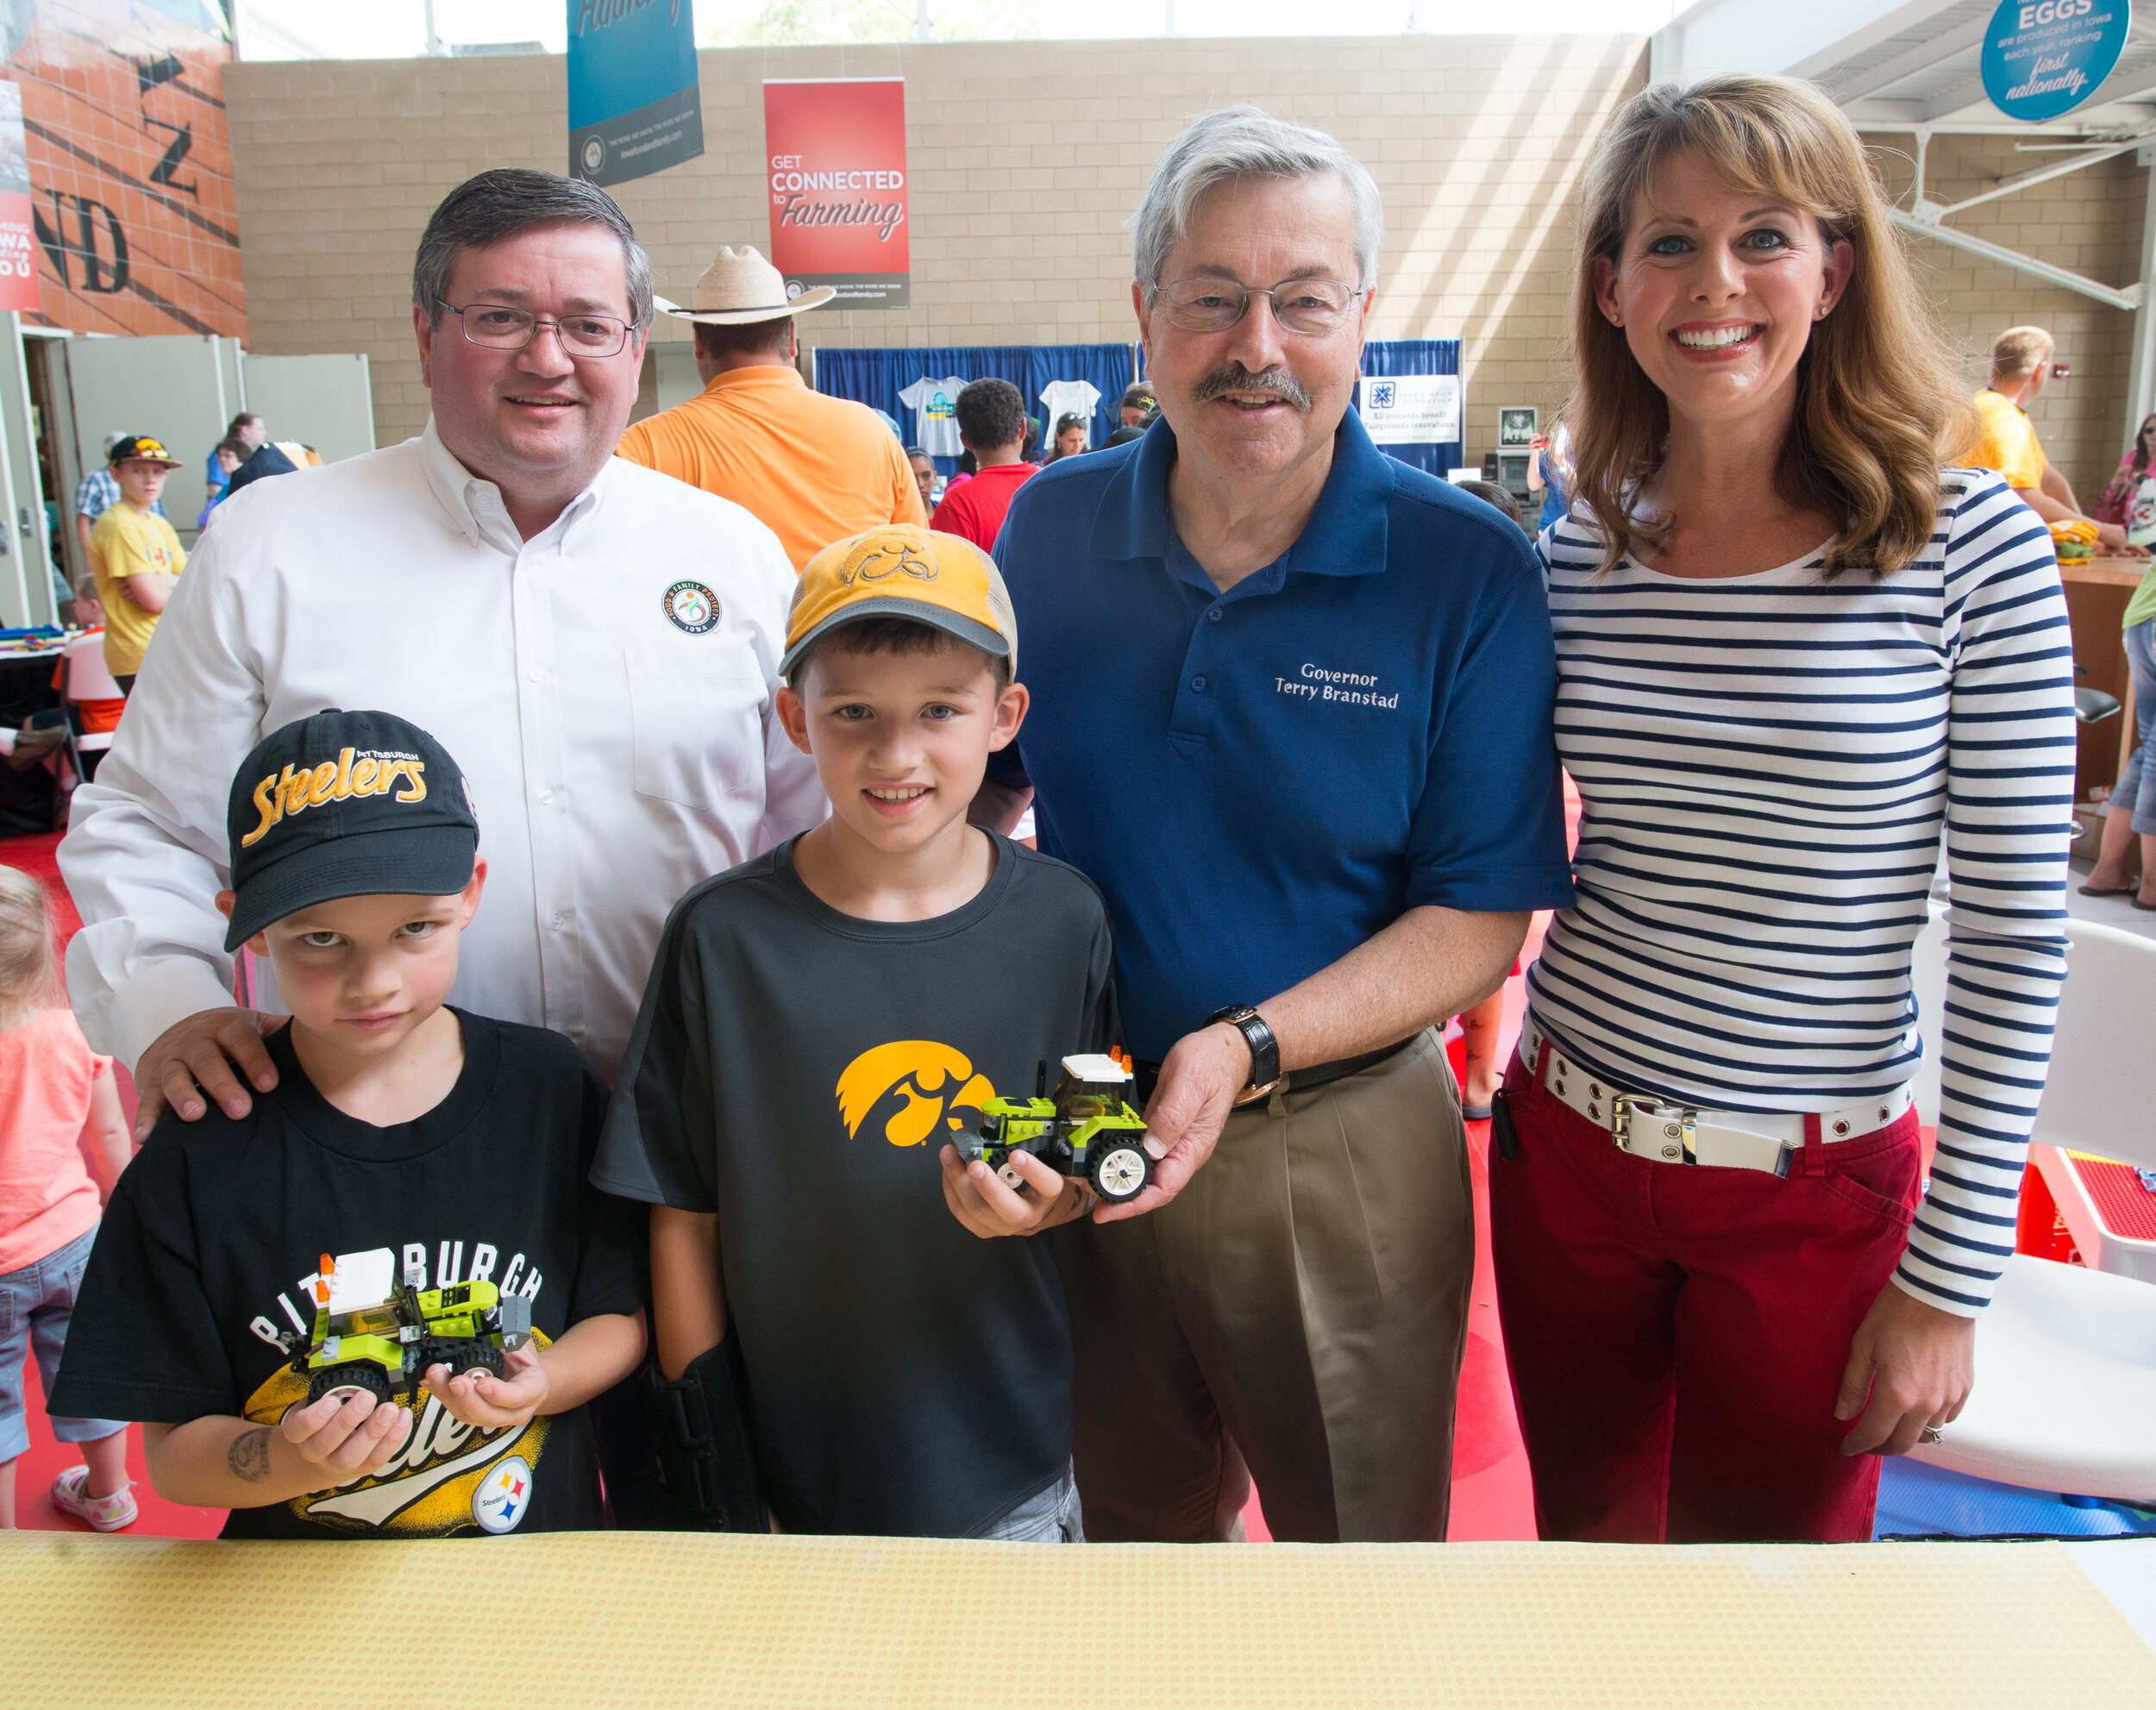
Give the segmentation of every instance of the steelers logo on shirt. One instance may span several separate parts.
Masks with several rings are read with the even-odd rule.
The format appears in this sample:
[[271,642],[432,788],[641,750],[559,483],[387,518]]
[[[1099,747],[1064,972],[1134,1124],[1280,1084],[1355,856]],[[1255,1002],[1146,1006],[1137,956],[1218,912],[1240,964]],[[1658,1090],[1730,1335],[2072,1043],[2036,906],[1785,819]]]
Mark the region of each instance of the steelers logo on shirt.
[[479,1484],[471,1498],[473,1520],[486,1532],[498,1535],[512,1530],[522,1518],[530,1495],[532,1474],[530,1466],[521,1455],[504,1458]]
[[662,609],[668,621],[685,633],[694,635],[705,633],[716,625],[719,617],[719,605],[713,592],[704,584],[690,579],[672,584],[662,598]]

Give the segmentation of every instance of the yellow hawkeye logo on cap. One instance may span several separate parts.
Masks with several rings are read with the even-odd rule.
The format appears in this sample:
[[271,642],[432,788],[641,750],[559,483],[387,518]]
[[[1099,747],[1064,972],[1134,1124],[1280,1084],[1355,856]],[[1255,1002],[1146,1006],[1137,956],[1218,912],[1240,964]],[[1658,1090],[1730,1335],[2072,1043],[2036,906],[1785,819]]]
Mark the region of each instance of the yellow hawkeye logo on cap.
[[857,581],[874,581],[901,573],[924,580],[935,580],[940,573],[938,567],[901,542],[893,549],[888,543],[880,542],[843,567],[837,579],[842,586],[849,586]]

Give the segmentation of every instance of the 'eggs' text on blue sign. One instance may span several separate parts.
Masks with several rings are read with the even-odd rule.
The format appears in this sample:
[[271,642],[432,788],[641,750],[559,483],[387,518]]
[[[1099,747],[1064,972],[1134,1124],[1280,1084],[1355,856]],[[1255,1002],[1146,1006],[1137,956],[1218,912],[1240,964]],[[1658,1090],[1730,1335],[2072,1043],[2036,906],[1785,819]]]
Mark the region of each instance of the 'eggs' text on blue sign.
[[2132,0],[2003,0],[1993,16],[1984,40],[1980,60],[1984,87],[1990,100],[2010,117],[2030,122],[2050,121],[2081,105],[2095,93],[2116,64],[2131,28]]

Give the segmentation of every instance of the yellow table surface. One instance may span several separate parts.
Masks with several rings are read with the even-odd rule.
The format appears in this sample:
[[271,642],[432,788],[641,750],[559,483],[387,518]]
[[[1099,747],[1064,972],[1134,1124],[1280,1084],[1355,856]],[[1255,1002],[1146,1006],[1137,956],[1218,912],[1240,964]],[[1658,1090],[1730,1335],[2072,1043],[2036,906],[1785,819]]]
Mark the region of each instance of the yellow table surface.
[[2156,1707],[2156,1657],[2060,1546],[2046,1544],[1654,1549],[1551,1544],[1050,1547],[873,1539],[600,1533],[463,1542],[229,1544],[0,1532],[0,1702],[15,1710],[382,1703],[814,1707],[1178,1707],[1466,1706],[1757,1707]]

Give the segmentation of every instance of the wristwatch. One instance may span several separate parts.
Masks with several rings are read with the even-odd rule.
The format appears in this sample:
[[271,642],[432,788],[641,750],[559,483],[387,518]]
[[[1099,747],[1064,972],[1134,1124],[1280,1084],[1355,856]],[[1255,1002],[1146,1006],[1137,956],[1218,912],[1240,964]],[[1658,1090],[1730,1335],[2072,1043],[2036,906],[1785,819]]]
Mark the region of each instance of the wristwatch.
[[1281,1078],[1278,1041],[1257,1009],[1245,1004],[1224,1007],[1206,1018],[1206,1025],[1225,1022],[1237,1028],[1244,1039],[1250,1053],[1251,1067],[1250,1080],[1235,1101],[1239,1105],[1251,1102],[1268,1094]]

